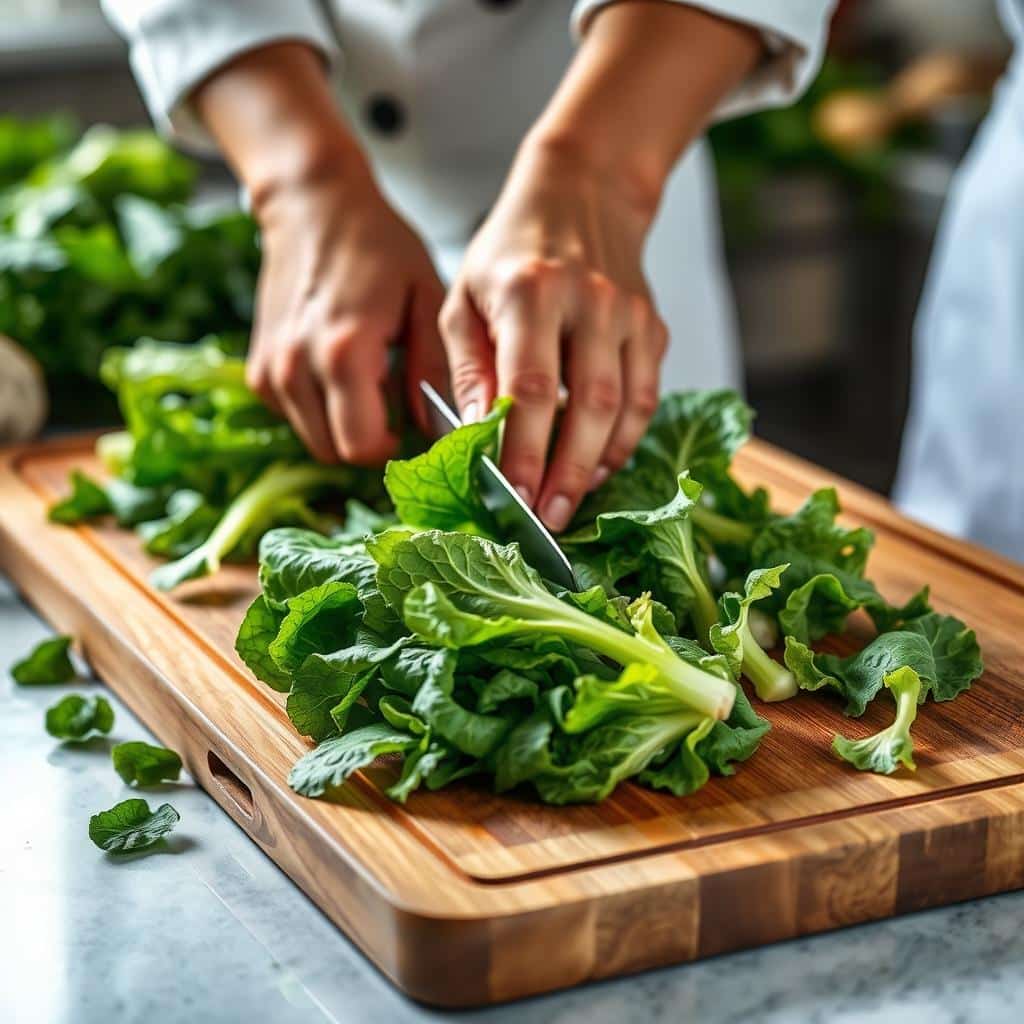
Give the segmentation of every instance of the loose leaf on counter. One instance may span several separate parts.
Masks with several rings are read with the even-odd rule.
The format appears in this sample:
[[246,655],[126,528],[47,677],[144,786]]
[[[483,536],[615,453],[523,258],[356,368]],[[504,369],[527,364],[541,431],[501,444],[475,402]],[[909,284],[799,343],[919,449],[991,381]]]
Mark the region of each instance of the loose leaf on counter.
[[90,838],[97,847],[108,852],[125,854],[151,848],[173,830],[180,819],[178,812],[169,804],[162,804],[153,812],[143,798],[131,798],[91,817],[88,830]]
[[832,749],[835,754],[861,771],[869,771],[881,774],[893,774],[901,765],[911,770],[916,770],[913,754],[914,746],[910,728],[916,717],[923,682],[911,667],[903,667],[885,676],[884,684],[896,700],[896,714],[893,724],[873,735],[858,741],[852,741],[838,734],[833,740]]
[[886,676],[903,667],[912,668],[920,677],[922,684],[919,698],[923,701],[929,694],[937,701],[952,700],[982,674],[983,666],[979,647],[974,633],[955,617],[930,613],[904,623],[901,629],[880,634],[860,651],[846,658],[830,654],[816,654],[805,645],[791,637],[787,638],[785,659],[802,689],[815,690],[825,687],[833,689],[846,699],[846,714],[859,717],[883,686]]
[[72,524],[112,512],[112,505],[104,488],[82,471],[76,469],[71,472],[71,494],[50,507],[48,514],[50,521],[68,524]]
[[114,769],[127,785],[150,786],[178,779],[182,768],[182,761],[178,754],[171,750],[141,741],[132,741],[115,745],[111,752]]
[[10,669],[13,680],[20,685],[41,685],[63,683],[75,678],[76,672],[69,655],[72,636],[60,635],[42,641],[24,658],[15,663]]
[[105,734],[109,733],[113,727],[115,717],[112,707],[103,696],[83,696],[76,693],[63,698],[45,712],[45,730],[52,736],[61,740],[76,742],[87,739],[96,733]]

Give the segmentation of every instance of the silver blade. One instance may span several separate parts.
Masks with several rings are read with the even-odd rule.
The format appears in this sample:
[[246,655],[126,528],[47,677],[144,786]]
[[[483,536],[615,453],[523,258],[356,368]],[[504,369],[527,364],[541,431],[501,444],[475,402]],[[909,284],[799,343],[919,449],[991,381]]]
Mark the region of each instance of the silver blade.
[[[480,484],[481,500],[494,517],[505,540],[517,542],[526,561],[544,577],[557,585],[573,591],[580,589],[569,560],[546,527],[507,479],[490,457],[484,456],[481,461]],[[421,380],[420,388],[427,401],[431,423],[439,437],[463,425],[459,416],[431,384]]]

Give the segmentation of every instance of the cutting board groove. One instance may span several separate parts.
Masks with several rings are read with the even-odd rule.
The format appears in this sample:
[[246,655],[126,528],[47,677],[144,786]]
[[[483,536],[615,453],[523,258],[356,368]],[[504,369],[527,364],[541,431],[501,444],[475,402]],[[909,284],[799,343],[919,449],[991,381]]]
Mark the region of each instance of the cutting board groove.
[[[767,485],[780,509],[795,508],[815,486],[838,485],[848,521],[870,525],[879,537],[869,570],[887,598],[900,601],[929,581],[937,609],[958,615],[976,628],[986,657],[987,674],[956,702],[923,707],[915,729],[919,772],[883,777],[855,772],[829,755],[832,734],[865,735],[886,723],[892,711],[881,700],[860,720],[845,719],[837,702],[815,694],[761,709],[775,726],[756,755],[732,778],[718,779],[685,800],[626,784],[601,805],[550,809],[521,793],[499,797],[472,781],[438,793],[416,793],[403,808],[382,794],[398,766],[382,760],[363,772],[328,802],[300,799],[285,784],[289,767],[307,747],[284,716],[283,698],[254,681],[232,651],[238,620],[257,588],[253,566],[227,566],[214,578],[188,584],[173,596],[158,594],[145,582],[152,564],[132,535],[106,524],[69,528],[46,523],[45,507],[62,492],[71,466],[97,471],[89,437],[0,451],[0,566],[59,629],[73,633],[98,672],[166,743],[181,752],[190,773],[391,979],[417,999],[449,1006],[487,1003],[1024,886],[1024,673],[1022,663],[1024,569],[982,550],[951,540],[907,520],[874,495],[760,443],[750,444],[736,462],[743,481]],[[856,622],[849,638],[830,641],[832,649],[847,651],[871,635],[867,622]]]

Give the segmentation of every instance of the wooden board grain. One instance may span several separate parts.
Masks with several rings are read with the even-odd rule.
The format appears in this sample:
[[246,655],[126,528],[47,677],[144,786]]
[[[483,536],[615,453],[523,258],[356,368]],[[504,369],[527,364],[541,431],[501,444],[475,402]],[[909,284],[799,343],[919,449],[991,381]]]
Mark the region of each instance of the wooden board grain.
[[[191,773],[395,982],[415,997],[445,1006],[485,1003],[1024,885],[1024,672],[1020,657],[1024,627],[1024,574],[1019,567],[910,523],[879,498],[840,482],[848,521],[869,524],[879,535],[870,570],[886,597],[902,601],[927,580],[937,609],[959,615],[976,629],[986,658],[986,676],[954,703],[925,706],[915,726],[917,773],[885,777],[854,772],[828,754],[832,734],[865,735],[884,724],[890,711],[882,701],[858,721],[845,720],[838,703],[817,694],[761,709],[774,724],[759,753],[732,778],[715,780],[685,800],[626,784],[598,807],[547,808],[523,796],[495,796],[474,783],[414,796],[401,808],[381,795],[396,766],[382,761],[348,784],[335,802],[302,800],[286,787],[287,771],[306,746],[287,721],[281,697],[253,681],[232,651],[237,622],[256,589],[253,567],[229,566],[213,579],[189,583],[173,596],[157,594],[145,582],[152,565],[132,535],[109,526],[66,528],[45,523],[45,507],[63,489],[71,466],[95,469],[87,440],[8,450],[0,460],[0,565],[59,628],[75,633],[96,669],[163,740],[181,751]],[[837,481],[815,468],[754,442],[737,461],[745,482],[767,484],[779,508],[795,508],[814,487]],[[864,626],[847,642],[859,644],[868,633]]]

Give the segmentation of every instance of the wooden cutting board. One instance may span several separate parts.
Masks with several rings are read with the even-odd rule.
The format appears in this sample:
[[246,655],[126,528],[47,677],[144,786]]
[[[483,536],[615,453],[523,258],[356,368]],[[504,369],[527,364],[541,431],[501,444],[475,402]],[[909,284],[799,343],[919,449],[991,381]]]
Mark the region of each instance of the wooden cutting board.
[[94,668],[166,744],[181,752],[188,771],[398,986],[417,999],[448,1006],[484,1004],[1024,886],[1024,569],[978,549],[950,540],[908,521],[876,496],[758,442],[748,446],[736,463],[744,482],[767,484],[778,507],[791,510],[816,486],[838,484],[848,521],[869,525],[879,536],[869,571],[889,600],[902,600],[930,581],[937,610],[958,615],[977,630],[988,670],[970,691],[952,703],[923,707],[914,729],[918,772],[886,777],[858,773],[829,755],[832,734],[865,735],[887,723],[892,706],[881,700],[860,720],[844,719],[839,704],[817,693],[761,708],[774,725],[758,753],[733,778],[716,780],[683,800],[626,784],[599,806],[552,808],[467,783],[436,793],[416,793],[403,808],[381,795],[396,766],[382,761],[349,783],[332,802],[301,799],[286,786],[287,772],[308,746],[290,727],[280,697],[252,679],[232,651],[237,624],[257,588],[254,568],[234,566],[168,597],[145,583],[151,564],[133,535],[108,526],[67,528],[48,524],[44,513],[74,465],[96,472],[89,438],[0,451],[0,565],[57,629],[74,634]]

